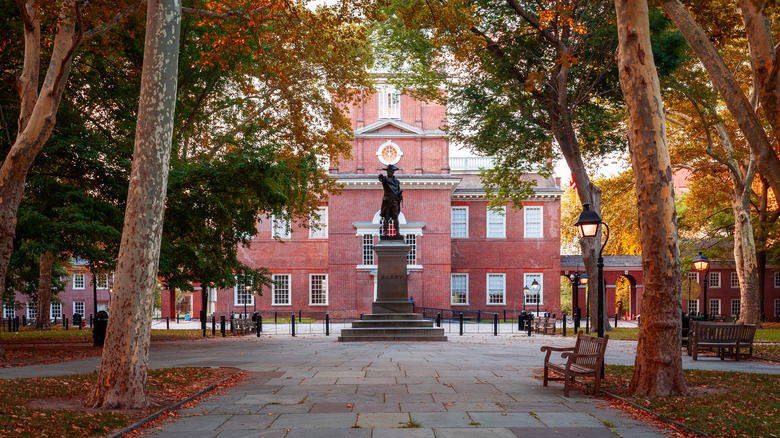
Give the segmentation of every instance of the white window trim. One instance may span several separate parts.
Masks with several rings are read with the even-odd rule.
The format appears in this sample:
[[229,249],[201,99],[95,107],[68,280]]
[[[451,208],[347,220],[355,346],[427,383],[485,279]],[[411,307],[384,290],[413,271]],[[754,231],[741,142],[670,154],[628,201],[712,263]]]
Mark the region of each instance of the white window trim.
[[[506,273],[486,273],[486,286],[485,290],[486,294],[486,306],[505,306],[507,293],[506,288]],[[502,302],[498,303],[490,303],[490,276],[500,276],[502,279],[502,292],[503,290],[502,298]]]
[[[730,316],[734,317],[737,315],[741,314],[741,303],[740,299],[731,299],[730,302]],[[734,303],[738,303],[737,306],[739,309],[735,316],[734,307],[735,309]]]
[[[309,275],[309,306],[329,306],[329,293],[328,278],[328,274],[324,273],[313,273]],[[312,299],[313,285],[313,278],[316,276],[324,276],[323,286],[324,290],[324,303],[313,303]]]
[[775,299],[774,302],[774,315],[776,318],[779,314],[780,316],[780,299]]
[[[234,307],[243,307],[245,303],[239,303],[238,297],[239,291],[239,286],[238,284],[234,286]],[[255,293],[250,293],[250,301],[245,305],[250,306],[248,305],[255,306]],[[209,293],[210,288],[206,288],[206,293]],[[241,284],[241,288],[244,288],[244,284]],[[245,289],[241,292],[246,293]]]
[[[721,277],[720,272],[710,272],[708,275],[708,287],[711,288],[720,288],[721,286]],[[717,279],[717,283],[715,286],[712,281],[713,279]]]
[[[86,288],[86,277],[84,273],[74,273],[72,279],[72,285],[74,290],[85,290]],[[77,287],[76,282],[76,277],[80,275],[82,279],[81,283],[81,287]]]
[[[711,315],[717,315],[722,314],[722,310],[721,301],[720,299],[709,299],[708,313]],[[717,303],[718,311],[713,313],[712,309],[712,305],[713,303]]]
[[272,281],[276,277],[284,276],[287,277],[288,295],[287,293],[288,303],[276,303],[275,301],[276,297],[274,291],[275,284],[272,284],[271,289],[271,306],[292,306],[292,289],[291,274],[272,274]]
[[86,316],[86,303],[83,301],[74,301],[73,304],[73,313],[79,313],[76,308],[76,304],[78,303],[82,303],[83,312],[82,317]]
[[[386,87],[380,89],[378,92],[378,119],[400,119],[401,94],[397,92],[394,88]],[[390,100],[388,103],[388,96]]]
[[[450,292],[451,306],[465,306],[470,304],[469,283],[469,273],[451,273],[451,285]],[[452,279],[454,276],[458,276],[465,277],[465,303],[453,303],[453,288]]]
[[63,316],[63,307],[61,302],[51,302],[50,305],[50,318],[54,320],[54,311],[55,305],[59,305],[59,314],[56,318],[62,318]]
[[[469,206],[451,206],[451,238],[456,239],[469,239]],[[453,210],[461,210],[465,211],[465,236],[455,236],[452,234],[453,226],[452,228],[453,220]]]
[[[37,319],[37,303],[33,302],[28,302],[26,308],[26,316],[28,320],[33,319]],[[32,316],[31,313],[35,312],[35,316]]]
[[696,308],[695,313],[699,313],[700,311],[699,300],[697,299],[693,300],[688,300],[688,307],[687,309],[689,313],[690,314],[695,312],[691,312],[691,303],[695,303],[696,304],[695,306]]
[[328,239],[328,227],[329,223],[328,212],[328,207],[319,207],[319,213],[320,217],[319,221],[312,221],[314,225],[314,223],[321,225],[320,229],[316,230],[313,227],[309,229],[309,239]]
[[[506,206],[500,206],[499,209],[503,210],[504,214],[502,216],[500,213],[489,208],[486,211],[486,238],[493,239],[506,239],[506,218],[507,220],[506,211]],[[502,220],[502,231],[500,236],[490,236],[490,220],[491,216],[496,217],[500,217]]]
[[[524,206],[524,238],[544,238],[544,219],[543,215],[544,213],[543,206]],[[529,217],[528,212],[532,210],[539,212],[539,235],[529,235],[528,230],[528,219]]]
[[[287,239],[291,239],[292,229],[292,225],[289,220],[285,220],[278,218],[274,215],[271,215],[271,234],[273,238]],[[281,229],[281,226],[277,226],[277,221],[283,222],[284,228],[284,234],[277,234],[277,229]]]
[[776,288],[780,288],[780,272],[774,274],[774,287]]
[[696,282],[697,284],[699,281],[699,272],[688,272],[687,274],[687,278],[692,280]]
[[[738,273],[734,271],[733,270],[730,274],[730,287],[733,288],[739,288],[739,282]],[[734,281],[736,278],[736,285],[734,284],[735,282]]]
[[[539,290],[539,300],[540,312],[541,310],[541,306],[545,305],[543,296],[544,284],[543,275],[542,271],[538,273],[534,272],[523,273],[523,281],[524,279],[523,287],[527,286],[529,289],[529,295],[532,293],[531,286],[533,279],[538,276]],[[524,295],[524,302],[526,306],[536,306],[536,303],[529,303]],[[529,281],[529,276],[531,278]]]

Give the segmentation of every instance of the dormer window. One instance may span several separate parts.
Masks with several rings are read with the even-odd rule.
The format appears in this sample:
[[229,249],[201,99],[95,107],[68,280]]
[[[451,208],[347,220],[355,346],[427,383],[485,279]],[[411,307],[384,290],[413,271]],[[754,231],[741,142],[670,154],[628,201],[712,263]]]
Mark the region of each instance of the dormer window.
[[388,88],[379,90],[379,119],[400,119],[400,95],[397,91]]

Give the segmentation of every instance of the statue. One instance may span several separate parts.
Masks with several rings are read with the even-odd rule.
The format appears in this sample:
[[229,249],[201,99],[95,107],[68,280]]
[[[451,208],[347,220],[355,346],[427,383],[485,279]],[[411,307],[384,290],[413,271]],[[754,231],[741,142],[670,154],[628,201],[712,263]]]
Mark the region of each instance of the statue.
[[394,177],[394,172],[399,169],[395,166],[391,164],[381,170],[387,170],[387,176],[379,174],[378,177],[383,186],[384,191],[380,213],[382,220],[382,228],[380,234],[381,237],[388,237],[389,225],[391,221],[395,226],[395,230],[396,234],[393,238],[401,239],[404,237],[400,234],[399,223],[399,217],[401,205],[403,198],[403,190],[400,189],[400,183],[398,179]]

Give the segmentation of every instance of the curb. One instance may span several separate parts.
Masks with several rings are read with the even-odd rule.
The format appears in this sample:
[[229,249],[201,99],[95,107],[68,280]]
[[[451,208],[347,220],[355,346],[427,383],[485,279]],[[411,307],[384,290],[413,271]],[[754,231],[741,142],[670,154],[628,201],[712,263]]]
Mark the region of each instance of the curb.
[[185,399],[167,407],[163,408],[156,412],[137,422],[106,437],[107,438],[118,438],[125,434],[135,430],[140,429],[147,423],[156,419],[166,412],[178,410],[182,405],[198,397],[211,391],[228,380],[243,372],[239,369],[235,368],[236,372],[232,375],[225,378],[220,381],[210,385],[209,386]]
[[604,394],[615,399],[623,402],[628,404],[633,407],[642,411],[650,414],[662,421],[666,423],[672,424],[680,428],[700,436],[705,437],[711,437],[707,433],[686,425],[670,419],[659,414],[654,411],[648,409],[638,405],[628,400],[616,395],[606,391],[600,391]]

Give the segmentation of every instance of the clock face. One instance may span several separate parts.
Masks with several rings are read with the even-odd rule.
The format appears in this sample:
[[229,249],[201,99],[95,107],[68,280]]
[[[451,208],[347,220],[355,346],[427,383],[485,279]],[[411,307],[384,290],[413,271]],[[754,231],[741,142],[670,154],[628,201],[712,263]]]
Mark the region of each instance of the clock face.
[[385,165],[396,164],[399,162],[403,153],[398,145],[389,141],[382,144],[378,149],[376,154],[380,162]]

